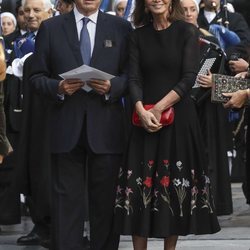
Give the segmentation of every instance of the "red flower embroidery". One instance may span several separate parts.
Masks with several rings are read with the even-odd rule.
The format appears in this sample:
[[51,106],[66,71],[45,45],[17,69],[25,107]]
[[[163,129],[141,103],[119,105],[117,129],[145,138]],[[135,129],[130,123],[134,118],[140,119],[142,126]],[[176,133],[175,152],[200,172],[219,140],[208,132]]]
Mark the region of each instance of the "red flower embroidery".
[[169,160],[163,160],[164,165],[168,165],[169,164]]
[[149,160],[147,165],[150,170],[153,166],[154,162],[153,160]]
[[160,179],[160,184],[165,187],[168,187],[170,183],[170,179],[169,176],[163,176],[161,180]]
[[142,183],[149,188],[152,187],[152,178],[150,177],[146,177],[145,181]]
[[148,164],[151,165],[155,164],[154,163],[154,161],[153,160],[149,160]]

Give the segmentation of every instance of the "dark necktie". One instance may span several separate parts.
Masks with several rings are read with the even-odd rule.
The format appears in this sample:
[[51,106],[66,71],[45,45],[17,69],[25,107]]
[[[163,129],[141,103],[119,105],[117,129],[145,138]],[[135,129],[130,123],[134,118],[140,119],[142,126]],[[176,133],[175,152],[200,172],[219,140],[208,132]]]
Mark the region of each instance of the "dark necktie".
[[24,35],[26,35],[26,38],[33,40],[35,39],[35,33],[33,32],[28,32]]
[[91,57],[91,46],[89,33],[87,28],[87,24],[90,20],[90,19],[85,17],[81,20],[83,21],[83,26],[80,35],[80,48],[82,57],[84,64],[89,65]]

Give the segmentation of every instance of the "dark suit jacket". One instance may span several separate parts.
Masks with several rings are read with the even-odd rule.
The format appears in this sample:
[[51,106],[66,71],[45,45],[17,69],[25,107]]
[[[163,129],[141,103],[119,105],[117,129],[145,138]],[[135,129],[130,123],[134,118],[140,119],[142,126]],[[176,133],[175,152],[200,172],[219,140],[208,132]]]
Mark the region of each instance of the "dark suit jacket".
[[[5,94],[4,102],[7,124],[7,131],[10,132],[18,132],[20,131],[22,111],[22,81],[18,78],[16,76],[7,74],[4,83],[4,96]],[[18,38],[22,36],[20,32],[21,31],[15,31],[4,38],[6,51],[9,51],[6,53],[7,65],[11,65],[12,61],[17,57],[15,56],[13,42]]]
[[[107,102],[103,96],[96,94],[92,91],[88,94],[81,89],[71,96],[65,96],[65,99],[61,102],[58,96],[58,85],[61,80],[59,74],[75,68],[81,66],[83,63],[80,51],[80,46],[77,34],[74,12],[68,14],[55,17],[47,20],[41,24],[36,40],[36,45],[32,72],[30,80],[36,92],[42,95],[51,103],[50,107],[51,133],[51,149],[52,153],[56,153],[69,152],[77,143],[81,135],[82,129],[86,125],[87,136],[89,145],[92,151],[99,154],[108,154],[121,153],[124,148],[124,134],[123,121],[124,110],[122,105],[121,98],[127,89],[127,83],[126,66],[127,56],[126,49],[127,41],[126,37],[132,29],[130,23],[120,18],[99,12],[98,17],[96,31],[95,44],[90,65],[96,68],[117,76],[111,82],[110,98]],[[106,46],[109,42],[104,41],[112,41],[112,47]]]

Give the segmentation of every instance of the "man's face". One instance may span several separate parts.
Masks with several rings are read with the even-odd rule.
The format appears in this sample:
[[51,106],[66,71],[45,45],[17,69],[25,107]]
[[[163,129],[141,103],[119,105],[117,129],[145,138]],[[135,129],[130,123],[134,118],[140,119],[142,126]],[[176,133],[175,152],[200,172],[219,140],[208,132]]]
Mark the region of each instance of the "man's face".
[[204,1],[204,6],[206,10],[210,11],[214,11],[216,7],[217,10],[219,10],[220,6],[220,0],[204,0],[203,3]]
[[67,3],[62,0],[58,0],[56,6],[56,10],[59,11],[60,14],[64,14],[70,12],[73,8],[73,3],[71,4]]
[[26,0],[25,4],[24,5],[24,9],[25,19],[27,23],[27,26],[28,30],[33,31],[37,31],[42,21],[47,19],[52,16],[52,11],[51,9],[47,10],[45,8],[43,0]]
[[25,30],[26,30],[27,24],[25,19],[23,7],[22,6],[18,8],[17,17],[16,16],[18,25],[20,28],[20,29]]
[[94,13],[98,10],[101,0],[75,0],[76,8],[77,6],[78,11],[84,15],[84,16],[88,16]]

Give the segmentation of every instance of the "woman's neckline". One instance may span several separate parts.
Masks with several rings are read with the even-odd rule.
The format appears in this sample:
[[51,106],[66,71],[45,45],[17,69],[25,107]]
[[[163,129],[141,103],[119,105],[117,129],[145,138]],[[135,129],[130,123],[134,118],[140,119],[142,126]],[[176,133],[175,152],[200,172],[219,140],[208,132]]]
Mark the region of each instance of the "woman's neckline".
[[158,32],[162,32],[170,29],[172,26],[174,22],[170,23],[169,24],[166,28],[158,29],[157,30],[157,26],[156,28],[153,22],[152,23],[152,27],[154,31]]

